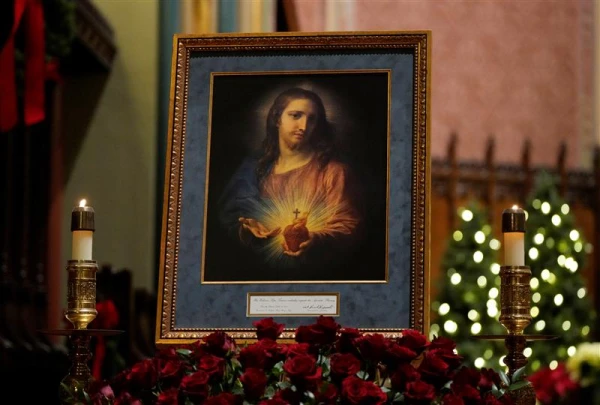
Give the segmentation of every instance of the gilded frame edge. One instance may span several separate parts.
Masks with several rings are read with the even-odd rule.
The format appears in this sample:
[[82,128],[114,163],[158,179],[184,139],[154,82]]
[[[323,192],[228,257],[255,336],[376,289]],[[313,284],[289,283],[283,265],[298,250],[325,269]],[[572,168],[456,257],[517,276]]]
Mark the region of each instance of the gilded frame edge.
[[[175,320],[175,298],[173,292],[177,278],[178,227],[181,213],[182,179],[184,156],[185,131],[187,91],[190,52],[206,50],[237,51],[344,49],[382,49],[413,48],[415,55],[414,71],[413,150],[413,167],[415,171],[412,181],[413,199],[411,223],[414,243],[411,247],[411,293],[410,328],[418,330],[427,335],[429,331],[430,303],[430,226],[431,158],[430,154],[431,30],[416,31],[377,31],[246,34],[231,33],[199,35],[177,34],[173,36],[168,132],[164,179],[163,207],[155,341],[156,346],[191,343],[211,333],[213,329],[200,331],[180,329],[174,331],[171,326]],[[250,341],[256,338],[254,329],[218,328],[240,341]],[[389,337],[398,337],[402,329],[362,328],[364,332],[381,333]],[[281,336],[281,340],[293,340],[295,331],[286,329]]]

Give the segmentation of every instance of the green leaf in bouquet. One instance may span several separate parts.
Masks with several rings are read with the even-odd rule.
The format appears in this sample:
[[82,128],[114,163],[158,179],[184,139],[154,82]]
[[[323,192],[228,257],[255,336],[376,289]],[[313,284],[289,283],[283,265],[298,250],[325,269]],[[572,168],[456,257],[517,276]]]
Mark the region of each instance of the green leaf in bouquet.
[[240,380],[238,379],[232,387],[231,393],[235,395],[243,395],[244,393],[243,386]]
[[509,386],[509,391],[514,391],[524,387],[530,385],[530,382],[526,380],[521,380]]
[[190,349],[184,348],[178,348],[176,351],[177,354],[186,358],[190,357],[190,356],[192,352]]
[[517,369],[512,376],[511,381],[512,379],[512,383],[514,383],[523,379],[522,377],[523,377],[526,367],[522,367],[518,369]]
[[498,373],[502,381],[506,386],[510,386],[510,380],[507,375],[504,371],[500,370]]
[[293,387],[289,381],[281,381],[277,383],[277,386],[280,390],[284,390],[288,388],[293,388]]
[[265,390],[265,391],[264,395],[268,398],[270,399],[274,396],[276,391],[274,386],[268,386]]
[[283,361],[280,361],[273,366],[271,370],[271,374],[275,377],[278,378],[282,375],[284,374],[283,365]]
[[232,369],[233,370],[239,370],[243,367],[242,366],[240,362],[237,358],[231,358],[230,361]]

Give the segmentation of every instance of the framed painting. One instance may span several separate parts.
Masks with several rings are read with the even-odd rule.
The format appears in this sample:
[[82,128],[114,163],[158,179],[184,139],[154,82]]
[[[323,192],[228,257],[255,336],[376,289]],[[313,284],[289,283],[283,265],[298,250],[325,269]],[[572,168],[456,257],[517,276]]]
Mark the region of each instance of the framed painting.
[[343,326],[394,336],[409,327],[427,334],[429,303],[429,219],[430,155],[429,151],[430,55],[431,33],[427,32],[368,32],[188,35],[174,36],[170,112],[165,175],[156,344],[187,343],[221,329],[237,339],[255,339],[252,323],[268,316],[287,326],[282,337],[293,339],[295,329],[320,315],[333,316]]

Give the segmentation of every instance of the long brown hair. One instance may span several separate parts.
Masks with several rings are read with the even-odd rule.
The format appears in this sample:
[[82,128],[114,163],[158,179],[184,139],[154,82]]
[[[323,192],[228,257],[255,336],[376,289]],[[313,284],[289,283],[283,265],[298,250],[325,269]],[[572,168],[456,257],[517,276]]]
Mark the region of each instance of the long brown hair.
[[332,125],[328,122],[325,109],[321,98],[314,92],[300,88],[291,88],[278,95],[268,113],[266,123],[266,136],[262,143],[262,147],[263,153],[259,160],[256,170],[256,174],[260,182],[267,175],[280,153],[279,146],[279,122],[283,112],[290,102],[299,99],[306,99],[311,101],[316,108],[316,121],[314,129],[309,139],[311,148],[316,152],[316,157],[319,163],[323,167],[328,163],[332,156],[334,149],[334,133]]

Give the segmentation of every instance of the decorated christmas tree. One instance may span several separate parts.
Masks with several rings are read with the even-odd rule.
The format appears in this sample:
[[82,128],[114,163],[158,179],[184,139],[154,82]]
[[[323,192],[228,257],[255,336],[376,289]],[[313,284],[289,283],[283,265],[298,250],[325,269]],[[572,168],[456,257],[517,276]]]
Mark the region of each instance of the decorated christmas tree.
[[[583,240],[581,233],[576,227],[574,215],[569,206],[559,195],[554,177],[542,171],[536,178],[536,184],[525,208],[527,215],[525,242],[526,264],[530,266],[532,273],[531,324],[525,329],[526,334],[557,335],[558,339],[531,343],[524,353],[529,359],[528,366],[532,372],[545,365],[552,367],[575,353],[577,344],[590,339],[595,317],[592,304],[580,272],[584,267],[586,256],[591,250],[591,245]],[[442,265],[441,290],[431,308],[438,313],[433,318],[431,333],[451,337],[458,342],[458,352],[465,357],[465,361],[478,367],[489,367],[498,368],[506,351],[502,342],[479,340],[472,336],[479,334],[502,334],[506,332],[499,322],[499,292],[500,286],[498,254],[501,242],[494,239],[484,211],[473,204],[468,208],[459,209],[460,224],[449,243]]]
[[592,302],[589,296],[581,272],[585,265],[586,257],[592,248],[591,244],[585,242],[581,233],[577,228],[574,215],[570,207],[559,195],[554,177],[543,171],[537,178],[536,186],[526,208],[528,215],[526,226],[527,231],[525,240],[526,260],[532,271],[532,293],[531,314],[533,318],[530,326],[526,329],[526,333],[558,336],[556,340],[536,342],[527,349],[530,359],[531,368],[535,371],[541,366],[548,365],[552,368],[575,353],[578,344],[591,339],[591,328],[595,323],[595,316]]
[[500,313],[498,302],[500,284],[498,254],[501,244],[493,235],[486,211],[474,201],[458,210],[459,220],[458,228],[452,234],[442,261],[442,274],[439,281],[439,294],[432,304],[432,309],[438,314],[433,316],[433,322],[430,329],[431,334],[450,337],[457,342],[457,350],[464,357],[467,364],[479,367],[498,368],[500,356],[504,353],[503,342],[478,340],[474,335],[483,334],[504,334],[504,329],[498,321]]

